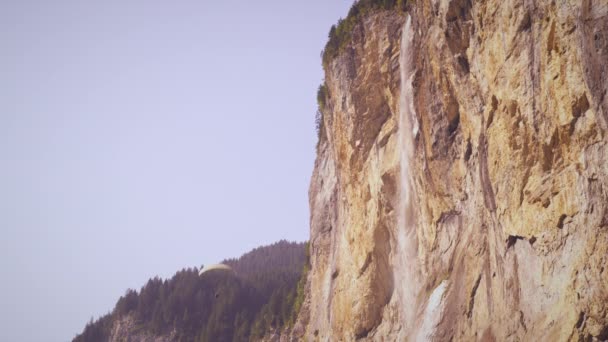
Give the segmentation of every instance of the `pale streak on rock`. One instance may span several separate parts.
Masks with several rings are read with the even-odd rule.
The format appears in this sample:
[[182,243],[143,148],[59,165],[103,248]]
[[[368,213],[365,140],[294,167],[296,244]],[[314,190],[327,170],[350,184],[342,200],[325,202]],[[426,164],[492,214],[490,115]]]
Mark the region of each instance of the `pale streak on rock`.
[[[411,179],[412,231],[417,271],[402,279],[400,233],[401,144],[399,119],[402,77],[398,66],[405,16],[392,11],[369,14],[356,29],[350,46],[325,68],[330,97],[324,117],[325,137],[321,140],[310,189],[312,266],[309,277],[307,305],[301,314],[299,339],[328,341],[416,339],[408,327],[405,311],[411,312],[415,327],[424,326],[426,307],[436,288],[441,288],[439,316],[421,336],[433,340],[527,340],[578,341],[608,338],[608,141],[608,4],[604,1],[437,0],[412,2],[410,10],[413,39],[413,111],[419,127],[413,139],[409,173]],[[403,301],[402,287],[408,280],[416,285],[415,298]]]

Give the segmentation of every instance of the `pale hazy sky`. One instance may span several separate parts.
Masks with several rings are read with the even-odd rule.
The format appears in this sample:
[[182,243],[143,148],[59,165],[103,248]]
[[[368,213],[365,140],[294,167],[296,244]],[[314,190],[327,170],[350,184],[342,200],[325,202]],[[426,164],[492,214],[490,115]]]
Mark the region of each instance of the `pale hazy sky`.
[[69,341],[91,319],[109,311],[127,288],[140,288],[150,276],[170,277],[178,269],[217,261],[281,239],[302,241],[308,238],[308,184],[314,161],[316,90],[323,76],[319,56],[330,26],[350,8],[351,0],[317,0],[295,1],[276,0],[160,1],[50,1],[0,0],[0,257],[3,275],[0,284],[0,341]]

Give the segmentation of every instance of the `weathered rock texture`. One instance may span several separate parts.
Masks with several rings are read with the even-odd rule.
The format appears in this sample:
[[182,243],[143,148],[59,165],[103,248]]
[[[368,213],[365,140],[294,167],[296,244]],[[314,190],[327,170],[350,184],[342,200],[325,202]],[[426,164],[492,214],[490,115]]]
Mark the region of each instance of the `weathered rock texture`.
[[157,335],[147,331],[142,328],[141,322],[138,324],[137,320],[130,315],[128,315],[117,319],[112,322],[112,327],[110,333],[109,341],[116,342],[175,342],[179,341],[177,334],[175,330],[168,334]]
[[[452,0],[420,1],[410,3],[413,98],[406,103],[412,103],[419,128],[406,148],[399,137],[402,88],[401,40],[407,15],[389,11],[370,13],[355,29],[347,49],[326,66],[326,82],[329,93],[310,191],[312,264],[307,301],[293,337],[320,341],[382,340],[531,341],[608,340],[608,137],[608,0],[506,0],[494,1]],[[409,165],[409,189],[402,189],[402,165]],[[401,191],[409,191],[411,205],[404,211]],[[401,149],[412,148],[413,157],[403,164]],[[398,222],[405,211],[411,230]],[[403,235],[412,245],[403,246]]]

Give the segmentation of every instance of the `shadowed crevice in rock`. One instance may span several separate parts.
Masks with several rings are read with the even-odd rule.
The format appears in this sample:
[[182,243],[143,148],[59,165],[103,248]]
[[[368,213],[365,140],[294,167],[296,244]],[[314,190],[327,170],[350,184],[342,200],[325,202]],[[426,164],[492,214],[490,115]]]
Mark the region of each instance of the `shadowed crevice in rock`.
[[507,250],[514,246],[518,240],[520,240],[524,239],[523,237],[519,236],[514,236],[512,235],[507,238],[506,247]]
[[490,178],[488,169],[487,146],[487,142],[484,134],[482,133],[479,138],[479,175],[482,187],[483,194],[484,198],[484,203],[487,209],[493,212],[496,210],[496,206],[495,197]]
[[469,301],[467,313],[467,318],[471,318],[474,306],[475,301],[475,297],[480,284],[482,278],[482,274],[479,274],[474,284],[469,297]]
[[568,216],[564,214],[561,214],[559,218],[557,224],[557,228],[562,229],[563,229],[565,221]]

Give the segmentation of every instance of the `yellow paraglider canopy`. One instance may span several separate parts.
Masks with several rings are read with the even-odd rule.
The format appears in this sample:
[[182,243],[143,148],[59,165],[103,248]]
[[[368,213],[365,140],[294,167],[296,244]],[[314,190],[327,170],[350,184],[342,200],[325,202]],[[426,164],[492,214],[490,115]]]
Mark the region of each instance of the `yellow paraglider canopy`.
[[230,266],[223,264],[216,264],[212,265],[209,265],[202,268],[199,272],[199,276],[200,276],[205,273],[210,271],[217,270],[228,271],[233,272],[232,268]]

